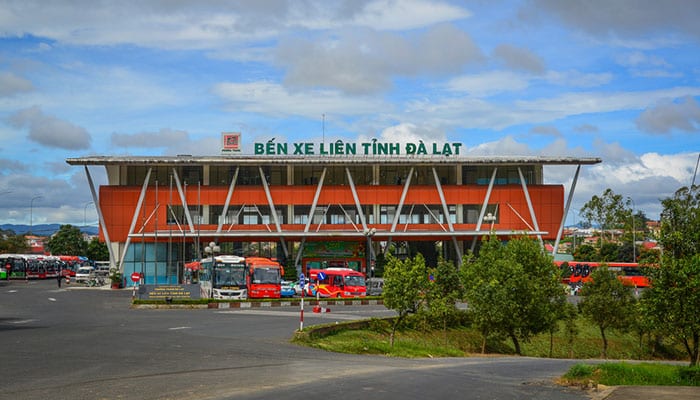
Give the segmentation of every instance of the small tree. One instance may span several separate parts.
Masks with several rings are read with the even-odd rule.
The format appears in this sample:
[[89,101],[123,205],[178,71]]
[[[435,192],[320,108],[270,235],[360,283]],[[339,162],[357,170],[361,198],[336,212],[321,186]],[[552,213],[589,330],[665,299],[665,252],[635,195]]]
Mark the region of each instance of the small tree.
[[404,262],[393,256],[388,255],[383,277],[384,281],[383,294],[385,306],[397,312],[398,316],[394,319],[390,339],[390,343],[393,348],[396,331],[407,315],[417,312],[420,308],[423,301],[422,294],[426,289],[427,275],[425,261],[421,254],[417,254],[415,258],[407,258]]
[[588,223],[596,222],[599,226],[601,230],[601,245],[605,238],[605,232],[614,228],[623,227],[628,219],[630,206],[630,199],[624,199],[622,195],[616,194],[608,187],[600,197],[595,195],[581,208],[580,214]]
[[440,257],[436,268],[433,268],[429,271],[431,279],[427,287],[427,297],[428,313],[442,321],[442,327],[446,337],[446,333],[449,320],[457,313],[456,302],[463,297],[463,289],[457,269],[451,261],[447,261]]
[[635,299],[630,289],[624,286],[613,271],[611,271],[603,264],[592,272],[591,277],[592,281],[585,283],[581,292],[584,297],[579,306],[583,315],[598,326],[603,343],[602,354],[603,358],[607,358],[608,343],[606,333],[609,328],[625,330],[630,324],[630,318],[634,313],[634,307]]

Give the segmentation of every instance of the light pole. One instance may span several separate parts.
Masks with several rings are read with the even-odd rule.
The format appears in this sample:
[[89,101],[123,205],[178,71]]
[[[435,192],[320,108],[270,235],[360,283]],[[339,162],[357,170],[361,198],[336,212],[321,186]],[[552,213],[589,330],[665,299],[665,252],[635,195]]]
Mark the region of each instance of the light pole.
[[39,195],[33,197],[30,202],[30,224],[29,233],[30,237],[32,235],[33,219],[33,201],[41,198],[43,197]]
[[367,260],[367,264],[366,268],[370,271],[370,278],[374,278],[374,267],[372,264],[373,260],[372,255],[372,238],[376,233],[376,228],[370,228],[365,233],[367,240],[366,246]]
[[92,201],[88,202],[87,202],[84,207],[84,220],[83,229],[86,229],[87,225],[86,224],[86,210],[89,205],[95,203]]

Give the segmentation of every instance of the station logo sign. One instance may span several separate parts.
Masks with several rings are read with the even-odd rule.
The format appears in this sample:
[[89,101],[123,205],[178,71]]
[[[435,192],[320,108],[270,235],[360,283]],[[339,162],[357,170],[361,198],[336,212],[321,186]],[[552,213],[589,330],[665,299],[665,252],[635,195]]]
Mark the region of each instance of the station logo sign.
[[221,136],[222,138],[222,143],[221,154],[237,153],[241,152],[240,151],[240,146],[241,132],[222,132]]

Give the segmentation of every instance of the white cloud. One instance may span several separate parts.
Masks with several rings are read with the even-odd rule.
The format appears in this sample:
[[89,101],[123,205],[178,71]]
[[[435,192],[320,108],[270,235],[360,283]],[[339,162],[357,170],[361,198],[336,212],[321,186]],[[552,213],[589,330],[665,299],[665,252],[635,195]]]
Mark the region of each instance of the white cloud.
[[365,29],[361,30],[344,30],[337,34],[329,37],[317,38],[281,40],[276,52],[276,62],[286,70],[284,84],[293,88],[331,88],[354,94],[372,93],[385,90],[391,87],[393,79],[421,75],[441,75],[462,71],[465,66],[480,62],[483,58],[481,52],[467,33],[451,25],[441,24],[413,37]]
[[576,28],[580,29],[593,36],[609,36],[627,38],[639,38],[663,31],[687,35],[695,38],[700,37],[700,27],[697,23],[697,17],[700,13],[700,3],[695,0],[668,0],[661,2],[654,0],[611,0],[599,2],[577,2],[554,0],[534,0],[525,7],[531,12],[548,13],[559,18],[562,22]]
[[439,2],[416,0],[378,0],[368,2],[363,8],[361,13],[353,18],[353,22],[359,25],[388,30],[402,30],[418,28],[442,22],[467,18],[472,15],[468,10],[445,2]]
[[[382,131],[377,139],[384,142],[397,143],[417,143],[422,140],[424,143],[443,142],[446,140],[444,132],[424,126],[419,126],[409,123],[404,123],[394,126],[388,127]],[[365,142],[374,138],[368,137],[361,135],[358,141]]]
[[323,114],[331,114],[348,116],[375,113],[379,110],[387,110],[391,107],[375,97],[353,97],[349,98],[336,91],[326,90],[312,90],[301,92],[292,92],[277,84],[269,82],[256,82],[252,83],[218,83],[212,90],[227,103],[226,107],[231,111],[260,113],[266,115],[279,117],[284,116],[303,116],[308,118],[317,119]]
[[33,107],[19,111],[11,116],[8,121],[13,126],[19,128],[28,128],[29,133],[28,138],[32,141],[48,147],[72,150],[89,149],[92,139],[89,133],[83,128],[72,123],[53,116],[44,114],[42,110],[38,107]]
[[515,46],[507,44],[501,44],[496,47],[493,53],[495,58],[499,59],[509,68],[539,75],[545,72],[545,65],[543,60],[529,49],[519,48]]
[[8,96],[12,96],[19,93],[28,92],[33,90],[34,88],[30,81],[15,74],[11,72],[4,71],[0,71],[0,97]]
[[465,75],[450,79],[445,86],[448,91],[455,91],[464,92],[474,97],[486,97],[505,92],[516,92],[526,90],[529,86],[529,79],[520,74],[507,71],[492,71],[479,74]]
[[668,133],[674,130],[678,130],[686,132],[696,132],[700,131],[700,106],[694,97],[686,96],[676,101],[669,101],[663,98],[658,104],[651,108],[645,110],[636,121],[638,128],[644,131],[652,133]]
[[390,30],[415,29],[438,23],[466,18],[471,15],[468,10],[445,2],[420,0],[328,1],[305,1],[285,0],[230,2],[203,0],[195,2],[150,1],[130,2],[105,2],[81,1],[50,3],[39,1],[26,0],[3,4],[3,36],[20,37],[28,33],[69,44],[86,45],[112,45],[125,44],[170,49],[227,49],[234,45],[277,38],[283,30],[305,29],[311,30],[360,26]]

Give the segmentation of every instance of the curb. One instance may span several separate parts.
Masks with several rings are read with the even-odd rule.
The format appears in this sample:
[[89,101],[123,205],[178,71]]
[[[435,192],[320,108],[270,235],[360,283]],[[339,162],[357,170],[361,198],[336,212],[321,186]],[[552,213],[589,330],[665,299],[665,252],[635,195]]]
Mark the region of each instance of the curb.
[[[224,302],[212,302],[205,304],[132,304],[130,308],[157,309],[238,309],[261,308],[270,308],[300,306],[302,300],[292,300],[288,301],[278,301],[274,302],[268,301],[246,301]],[[371,300],[362,299],[358,300],[317,300],[305,300],[305,304],[314,307],[320,307],[327,308],[328,305],[341,306],[383,305],[383,299]]]
[[[261,301],[249,301],[227,302],[220,302],[208,303],[207,308],[212,309],[246,308],[260,308],[281,307],[298,306],[301,304],[301,300],[294,300],[290,301],[281,301],[277,302]],[[343,306],[377,305],[383,305],[383,300],[377,300],[305,300],[305,303],[311,306],[320,306],[325,307],[330,305]]]

